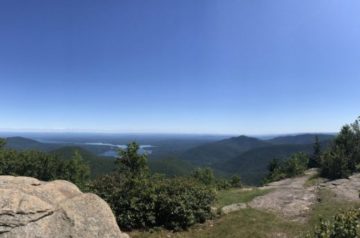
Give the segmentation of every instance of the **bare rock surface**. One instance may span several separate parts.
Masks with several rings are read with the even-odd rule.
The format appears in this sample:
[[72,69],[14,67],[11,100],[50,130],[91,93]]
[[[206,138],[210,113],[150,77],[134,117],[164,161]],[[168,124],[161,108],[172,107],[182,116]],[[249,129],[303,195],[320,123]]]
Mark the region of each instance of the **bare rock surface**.
[[341,179],[325,182],[320,184],[321,189],[327,189],[331,191],[340,199],[344,199],[350,201],[359,201],[360,183],[360,174],[355,174],[346,179]]
[[93,238],[128,238],[127,234],[121,232],[117,225],[116,221],[109,206],[102,199],[95,195],[83,193],[73,184],[69,182],[60,180],[49,182],[43,182],[33,178],[25,177],[0,176],[0,238],[13,238],[17,237],[28,238],[78,238],[82,237]]
[[254,198],[252,201],[248,203],[248,206],[253,208],[260,209],[277,213],[286,218],[295,221],[304,222],[307,216],[311,209],[311,206],[316,202],[317,198],[317,187],[314,186],[310,187],[305,187],[304,185],[307,180],[312,176],[316,174],[316,170],[307,170],[304,176],[300,177],[291,178],[271,183],[265,186],[260,189],[273,189],[273,191],[265,195]]
[[241,210],[247,208],[247,204],[245,203],[236,203],[234,204],[228,205],[221,208],[221,213],[224,214],[229,214],[229,213]]

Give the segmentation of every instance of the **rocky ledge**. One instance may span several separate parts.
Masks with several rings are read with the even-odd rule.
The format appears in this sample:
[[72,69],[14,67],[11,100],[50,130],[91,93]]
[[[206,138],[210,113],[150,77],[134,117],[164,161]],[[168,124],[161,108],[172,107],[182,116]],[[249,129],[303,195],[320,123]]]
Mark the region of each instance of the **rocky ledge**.
[[35,238],[78,238],[82,237],[93,238],[128,238],[127,234],[121,232],[117,224],[114,216],[108,204],[96,195],[88,193],[83,193],[73,184],[69,182],[60,180],[49,182],[43,182],[33,178],[26,177],[0,176],[0,238],[13,238],[18,237]]

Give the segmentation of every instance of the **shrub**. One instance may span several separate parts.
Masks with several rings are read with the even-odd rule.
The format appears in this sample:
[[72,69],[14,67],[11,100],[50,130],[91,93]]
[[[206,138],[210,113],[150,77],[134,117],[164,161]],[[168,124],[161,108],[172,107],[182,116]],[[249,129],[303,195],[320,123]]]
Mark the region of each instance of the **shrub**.
[[230,178],[230,183],[231,187],[236,188],[241,188],[243,186],[241,182],[241,178],[239,176],[235,175]]
[[343,212],[342,212],[334,216],[334,218],[329,220],[325,220],[321,219],[320,221],[320,225],[317,226],[312,234],[308,234],[307,237],[316,238],[355,238],[360,235],[358,230],[360,214],[360,210],[355,209]]
[[213,172],[212,169],[208,168],[199,168],[195,170],[194,170],[192,174],[192,177],[196,179],[199,182],[207,186],[212,186],[214,185],[216,181],[215,182],[215,177]]
[[45,181],[60,179],[68,180],[83,188],[84,184],[88,181],[90,171],[88,165],[84,163],[82,159],[78,155],[74,155],[74,158],[70,160],[61,160],[54,156],[46,153],[32,150],[19,152],[14,150],[6,149],[0,149],[0,175],[29,176]]
[[156,215],[157,225],[166,227],[166,228],[175,230],[184,229],[196,223],[201,223],[206,221],[204,220],[211,218],[211,209],[210,205],[215,201],[215,193],[211,190],[210,190],[205,186],[189,179],[185,178],[177,178],[175,179],[167,179],[161,182],[157,187],[156,192],[158,195],[156,205]]
[[277,181],[282,179],[296,176],[301,175],[304,173],[307,168],[308,160],[308,156],[305,154],[301,152],[292,155],[289,159],[285,160],[281,160],[277,159],[272,160],[268,166],[269,173],[265,180],[266,184],[268,182]]
[[355,172],[359,171],[360,165],[360,129],[359,120],[356,120],[353,124],[345,125],[335,139],[333,144],[328,151],[323,154],[321,158],[320,172],[322,176],[331,179],[345,178]]
[[115,214],[118,223],[121,228],[126,230],[139,229],[145,229],[158,226],[177,230],[186,228],[198,222],[203,222],[211,216],[211,205],[215,199],[215,195],[211,188],[196,180],[189,178],[166,178],[159,176],[151,176],[148,169],[146,156],[137,153],[138,146],[133,143],[128,146],[127,151],[120,151],[120,157],[117,163],[119,167],[118,171],[110,175],[103,176],[98,178],[89,185],[89,189],[97,194],[109,203]]

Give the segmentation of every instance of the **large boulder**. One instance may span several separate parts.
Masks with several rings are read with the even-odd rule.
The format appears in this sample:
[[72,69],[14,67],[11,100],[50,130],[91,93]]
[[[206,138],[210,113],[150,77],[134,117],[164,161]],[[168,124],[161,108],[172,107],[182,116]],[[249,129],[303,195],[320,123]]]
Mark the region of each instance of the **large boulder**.
[[84,238],[128,238],[127,234],[121,232],[110,208],[103,200],[96,195],[88,193],[83,193],[73,184],[69,182],[60,180],[49,182],[43,182],[33,178],[26,177],[0,176],[0,238],[13,238],[17,237],[26,238]]

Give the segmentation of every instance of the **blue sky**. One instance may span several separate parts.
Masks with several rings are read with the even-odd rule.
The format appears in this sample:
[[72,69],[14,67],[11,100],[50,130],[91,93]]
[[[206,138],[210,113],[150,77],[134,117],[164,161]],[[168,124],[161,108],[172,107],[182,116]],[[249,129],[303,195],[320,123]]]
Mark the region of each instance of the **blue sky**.
[[351,122],[359,115],[360,89],[360,1],[308,0],[291,1],[287,0],[195,0],[112,0],[53,0],[1,0],[0,5],[0,130],[38,130],[183,133],[258,134],[302,132],[336,132],[343,123]]

